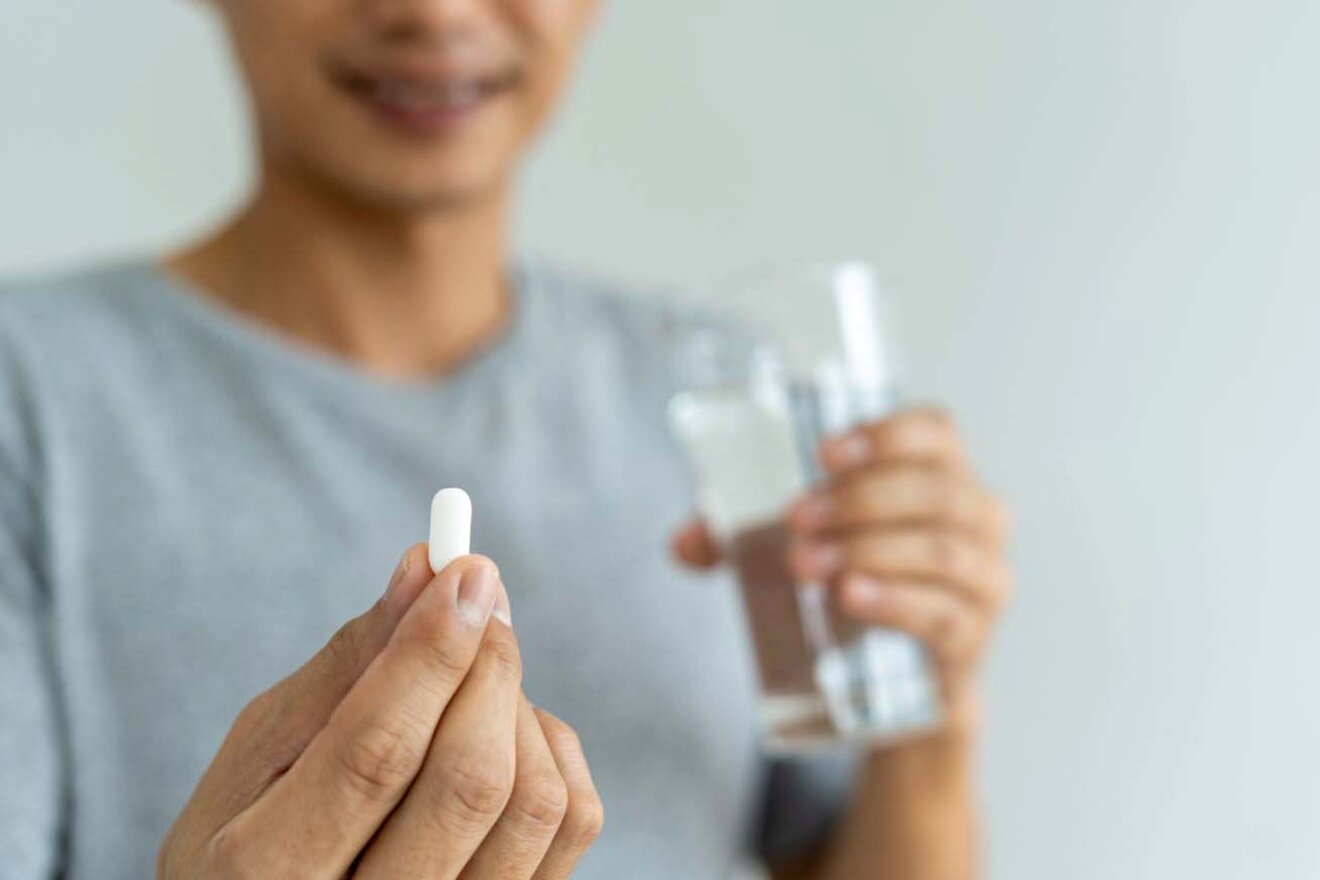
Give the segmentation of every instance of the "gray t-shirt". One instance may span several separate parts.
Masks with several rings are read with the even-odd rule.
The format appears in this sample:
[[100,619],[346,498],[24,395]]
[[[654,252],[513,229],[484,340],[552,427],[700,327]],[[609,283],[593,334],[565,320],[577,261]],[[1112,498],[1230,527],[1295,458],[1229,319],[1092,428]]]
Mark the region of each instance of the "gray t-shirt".
[[473,548],[496,559],[508,584],[525,661],[526,693],[579,730],[607,811],[607,830],[580,868],[581,878],[715,878],[748,853],[788,854],[822,836],[847,791],[845,759],[768,764],[757,750],[754,677],[739,608],[731,585],[683,574],[667,559],[665,536],[692,508],[690,486],[663,419],[673,383],[668,346],[696,325],[668,310],[534,262],[517,265],[515,321],[499,341],[443,379],[387,382],[336,358],[290,343],[159,274],[144,261],[0,292],[0,877],[140,878],[152,874],[156,849],[242,705],[312,655],[342,622],[374,603],[403,548],[425,537],[429,497],[439,486],[463,485],[475,500]]

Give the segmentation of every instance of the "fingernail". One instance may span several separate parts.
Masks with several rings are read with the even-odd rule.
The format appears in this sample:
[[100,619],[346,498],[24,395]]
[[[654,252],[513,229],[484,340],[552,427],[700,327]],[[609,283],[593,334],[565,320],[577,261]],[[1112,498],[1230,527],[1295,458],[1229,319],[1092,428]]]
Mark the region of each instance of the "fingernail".
[[476,565],[467,569],[462,573],[456,596],[457,611],[464,621],[473,626],[483,627],[491,616],[498,592],[498,582],[494,572],[488,565]]
[[842,561],[842,549],[838,544],[831,542],[825,542],[816,545],[812,550],[812,565],[817,571],[819,577],[827,577],[835,573]]
[[397,604],[397,595],[398,587],[403,581],[411,566],[411,554],[406,551],[397,565],[390,579],[383,597],[384,604],[392,610],[397,610],[393,607]]
[[881,602],[885,593],[885,587],[881,582],[871,576],[859,574],[849,577],[846,589],[854,605],[872,608]]
[[499,589],[495,596],[495,608],[491,612],[491,616],[507,627],[513,629],[513,611],[508,602],[508,587],[504,586],[504,578],[499,572],[499,567],[495,566],[495,580]]
[[855,431],[832,439],[826,443],[826,455],[836,467],[852,467],[860,465],[868,461],[871,455],[872,445],[870,439],[863,433]]
[[498,620],[507,626],[512,627],[511,612],[511,607],[506,587],[501,582],[496,601],[493,608],[492,615]]

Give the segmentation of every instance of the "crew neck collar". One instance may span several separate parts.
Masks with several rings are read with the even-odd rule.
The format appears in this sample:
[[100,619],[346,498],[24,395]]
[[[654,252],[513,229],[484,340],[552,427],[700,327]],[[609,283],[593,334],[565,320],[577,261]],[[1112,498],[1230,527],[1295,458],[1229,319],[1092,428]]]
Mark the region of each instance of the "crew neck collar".
[[373,394],[430,395],[492,375],[527,340],[537,299],[531,270],[525,261],[514,259],[508,266],[510,304],[508,317],[502,332],[476,351],[443,373],[399,379],[376,373],[348,358],[286,336],[230,307],[152,261],[144,260],[124,268],[128,285],[152,295],[199,329],[231,346],[242,349],[247,356],[275,368],[299,373],[317,382],[350,387]]

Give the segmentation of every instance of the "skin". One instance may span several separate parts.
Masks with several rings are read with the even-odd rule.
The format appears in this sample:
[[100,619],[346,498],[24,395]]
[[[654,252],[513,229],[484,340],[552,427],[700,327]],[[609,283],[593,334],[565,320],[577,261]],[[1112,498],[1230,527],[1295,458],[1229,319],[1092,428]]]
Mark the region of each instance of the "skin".
[[[848,880],[904,878],[962,880],[977,876],[980,860],[973,774],[979,712],[975,673],[997,617],[1012,592],[1012,575],[1004,556],[1010,519],[1005,506],[977,481],[953,419],[938,409],[913,409],[825,442],[819,456],[828,476],[826,484],[795,502],[785,516],[793,536],[788,563],[799,583],[826,583],[839,607],[857,620],[908,632],[922,641],[935,665],[946,706],[946,725],[936,734],[869,755],[856,796],[837,834],[823,849],[800,864],[775,867],[775,880]],[[698,569],[719,564],[719,549],[699,520],[676,533],[672,546],[678,558]]]
[[253,877],[401,877],[565,878],[602,828],[603,811],[575,733],[560,719],[530,706],[520,690],[521,663],[510,620],[507,596],[492,562],[480,556],[461,557],[435,576],[427,565],[425,544],[406,552],[379,603],[347,624],[306,665],[246,706],[159,850],[157,875],[162,878]]
[[[226,27],[249,88],[260,148],[260,180],[250,203],[218,233],[166,260],[163,267],[197,292],[301,345],[321,348],[386,379],[436,375],[452,368],[503,331],[508,309],[504,274],[507,204],[512,168],[546,118],[591,20],[593,4],[547,0],[357,4],[341,0],[226,0],[212,4]],[[254,700],[242,713],[158,852],[159,877],[344,877],[529,878],[566,878],[602,827],[603,810],[574,730],[522,696],[516,636],[500,619],[472,627],[458,613],[458,587],[473,571],[495,571],[489,560],[461,559],[433,578],[420,546],[409,551],[383,602],[346,626],[298,672]],[[415,65],[432,79],[498,72],[512,84],[457,125],[427,136],[401,131],[337,85],[331,74],[340,63],[391,73]],[[508,607],[501,587],[493,607]]]
[[[319,349],[385,381],[431,378],[451,371],[503,333],[509,319],[507,224],[516,169],[559,99],[597,11],[595,0],[213,0],[248,87],[259,148],[259,179],[251,199],[223,229],[163,261],[163,268],[206,297],[300,346]],[[379,605],[347,624],[318,656],[246,707],[159,851],[160,877],[254,876],[384,877],[545,878],[565,877],[601,828],[603,813],[575,734],[562,722],[528,704],[520,689],[516,636],[499,617],[474,627],[457,614],[459,585],[490,562],[466,557],[434,577],[414,547]],[[971,752],[977,735],[973,669],[1007,591],[1003,508],[976,484],[951,421],[936,412],[910,412],[826,443],[820,454],[832,477],[827,487],[786,514],[797,539],[790,562],[800,579],[829,582],[843,608],[860,619],[914,632],[937,658],[949,708],[947,729],[922,741],[872,754],[859,781],[856,798],[834,840],[801,865],[774,866],[776,880],[929,880],[973,877],[977,863]],[[359,86],[405,76],[434,83],[497,82],[489,98],[441,126],[409,126],[382,109],[377,90]],[[698,522],[675,537],[675,555],[697,568],[718,564],[718,550]],[[507,600],[499,588],[493,606],[507,619]]]
[[[506,256],[510,194],[518,163],[550,116],[595,17],[595,0],[291,0],[275,4],[254,0],[213,0],[247,85],[257,136],[260,176],[252,200],[221,231],[167,259],[164,267],[205,295],[301,343],[336,353],[387,379],[443,374],[502,333],[508,319]],[[501,92],[453,130],[427,135],[400,131],[338,80],[344,69],[377,76],[403,72],[429,79],[493,74],[511,80]]]

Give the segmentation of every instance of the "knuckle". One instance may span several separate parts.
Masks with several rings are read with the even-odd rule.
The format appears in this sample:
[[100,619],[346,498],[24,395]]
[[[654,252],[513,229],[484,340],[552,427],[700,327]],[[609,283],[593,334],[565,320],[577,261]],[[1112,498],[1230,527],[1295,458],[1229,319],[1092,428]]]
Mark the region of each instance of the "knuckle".
[[450,680],[459,681],[467,674],[472,662],[471,648],[462,644],[443,629],[439,621],[432,615],[426,615],[425,625],[421,625],[400,636],[400,646],[404,652],[419,658],[426,667],[437,671]]
[[471,668],[471,654],[452,640],[438,637],[421,640],[418,646],[420,652],[425,658],[427,665],[443,674],[446,678],[457,680],[462,679]]
[[605,820],[605,811],[603,803],[594,789],[574,793],[571,798],[568,810],[561,825],[560,833],[564,835],[567,842],[576,847],[585,847],[593,844],[603,831]]
[[913,595],[919,589],[891,578],[883,578],[878,581],[884,586],[884,600],[873,609],[859,610],[859,617],[863,614],[873,614],[878,622],[882,622],[887,626],[916,635],[920,634],[923,620],[921,603],[917,601],[919,594]]
[[834,500],[836,505],[846,516],[850,514],[855,518],[862,518],[882,509],[887,501],[891,500],[894,492],[893,477],[888,473],[882,471],[863,474],[851,479],[840,480],[834,488]]
[[326,644],[324,651],[326,655],[336,667],[347,668],[357,667],[362,649],[362,640],[356,618],[344,624],[333,634]]
[[962,481],[949,474],[940,474],[934,478],[932,487],[933,497],[933,504],[937,517],[947,521],[959,521],[965,514],[967,506],[967,491]]
[[891,418],[866,424],[860,428],[861,435],[869,441],[873,460],[883,460],[893,454],[895,447],[901,444],[907,430],[906,425],[906,417],[900,414]]
[[411,781],[422,759],[421,749],[407,732],[397,727],[381,724],[372,724],[345,740],[339,750],[339,767],[344,783],[356,794],[370,802],[378,802],[390,799]]
[[541,713],[541,720],[543,732],[553,752],[562,755],[580,755],[582,751],[581,741],[575,729],[562,720],[548,713]]
[[959,546],[952,536],[946,533],[932,533],[927,540],[927,553],[929,565],[932,573],[938,577],[945,578],[955,575],[958,570],[960,559]]
[[255,733],[263,729],[267,720],[271,715],[274,709],[274,698],[270,691],[265,691],[254,698],[240,710],[231,728],[230,736],[232,740],[243,741],[248,739]]
[[235,880],[244,880],[258,876],[259,872],[249,861],[252,850],[240,830],[231,823],[223,827],[212,836],[207,843],[203,860],[208,868],[207,875]]
[[540,773],[530,778],[519,777],[515,784],[505,812],[521,824],[549,837],[553,835],[565,819],[569,805],[569,797],[566,785],[560,775],[549,773]]
[[482,661],[490,664],[501,674],[513,682],[520,682],[522,675],[522,664],[520,652],[516,639],[509,633],[488,635],[481,648]]
[[285,697],[279,690],[281,686],[277,685],[255,697],[241,709],[226,735],[222,749],[233,755],[239,755],[275,770],[284,769],[297,755],[290,755],[292,738],[280,735],[287,727],[289,714]]
[[488,827],[503,811],[510,798],[513,788],[513,781],[511,769],[478,756],[468,756],[451,760],[438,773],[438,796],[442,805],[442,812],[459,832],[466,832],[478,827]]
[[257,696],[241,709],[224,740],[221,751],[239,760],[253,770],[271,776],[277,775],[287,769],[302,751],[302,742],[294,731],[299,723],[289,706],[284,682]]

